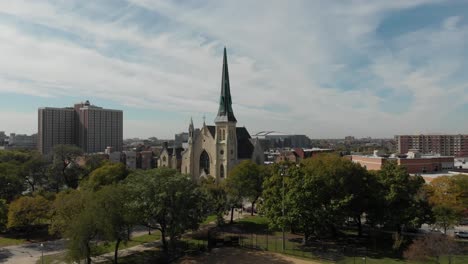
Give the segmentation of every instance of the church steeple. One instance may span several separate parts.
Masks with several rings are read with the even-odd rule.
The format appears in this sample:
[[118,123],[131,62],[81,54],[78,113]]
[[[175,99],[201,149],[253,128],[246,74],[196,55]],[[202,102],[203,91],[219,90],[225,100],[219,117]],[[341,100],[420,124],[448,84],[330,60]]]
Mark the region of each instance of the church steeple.
[[232,102],[230,90],[229,76],[227,58],[226,48],[224,47],[223,65],[222,72],[221,94],[218,113],[215,119],[215,123],[218,122],[237,122],[232,107]]

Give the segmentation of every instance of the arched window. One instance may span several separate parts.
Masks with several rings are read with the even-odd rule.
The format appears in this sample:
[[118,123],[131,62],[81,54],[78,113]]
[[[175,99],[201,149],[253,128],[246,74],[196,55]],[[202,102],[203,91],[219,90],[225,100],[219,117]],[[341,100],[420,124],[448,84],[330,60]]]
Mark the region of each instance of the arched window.
[[224,178],[225,176],[225,172],[223,164],[221,164],[220,167],[220,178]]
[[224,128],[222,131],[222,140],[225,140],[226,139],[225,134],[225,133],[226,132]]
[[200,168],[200,172],[202,172],[202,170],[208,175],[210,172],[210,161],[208,153],[204,150],[203,151],[200,156],[199,164]]

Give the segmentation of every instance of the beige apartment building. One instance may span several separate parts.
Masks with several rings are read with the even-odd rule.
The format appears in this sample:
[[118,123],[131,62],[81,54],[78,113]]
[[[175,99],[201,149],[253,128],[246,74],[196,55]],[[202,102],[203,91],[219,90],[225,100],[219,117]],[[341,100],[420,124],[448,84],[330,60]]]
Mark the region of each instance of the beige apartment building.
[[399,154],[403,154],[415,150],[421,153],[430,154],[428,153],[439,154],[445,156],[468,157],[468,134],[448,135],[444,134],[430,135],[419,135],[400,135],[394,136],[397,144],[397,150]]

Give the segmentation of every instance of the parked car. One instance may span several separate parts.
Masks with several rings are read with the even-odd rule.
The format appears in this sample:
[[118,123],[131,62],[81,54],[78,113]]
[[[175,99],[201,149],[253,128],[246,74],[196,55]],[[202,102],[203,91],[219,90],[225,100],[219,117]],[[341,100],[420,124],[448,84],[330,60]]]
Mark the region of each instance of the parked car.
[[456,237],[459,238],[468,238],[468,232],[466,231],[456,231],[454,232]]

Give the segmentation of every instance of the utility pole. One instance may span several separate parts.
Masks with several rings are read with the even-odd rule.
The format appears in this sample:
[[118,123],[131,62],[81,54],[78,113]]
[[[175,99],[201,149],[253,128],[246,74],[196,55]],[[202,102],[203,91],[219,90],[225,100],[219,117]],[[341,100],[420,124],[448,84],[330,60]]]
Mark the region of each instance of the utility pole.
[[284,253],[285,249],[285,207],[284,203],[285,195],[285,187],[284,178],[286,174],[286,169],[288,168],[284,165],[281,165],[280,174],[282,178],[282,216],[283,220],[282,229],[282,250]]

